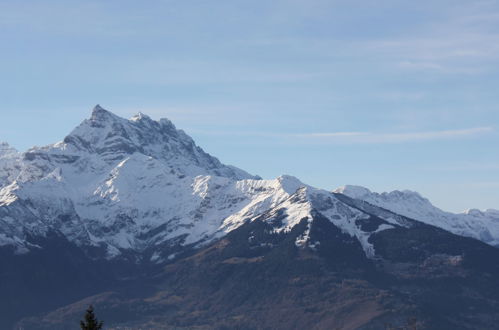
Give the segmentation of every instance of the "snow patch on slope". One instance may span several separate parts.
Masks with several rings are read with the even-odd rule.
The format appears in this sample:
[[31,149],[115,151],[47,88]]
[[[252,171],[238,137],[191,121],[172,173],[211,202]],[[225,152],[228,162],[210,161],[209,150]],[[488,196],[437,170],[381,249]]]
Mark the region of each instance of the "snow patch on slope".
[[481,211],[474,209],[469,210],[463,213],[457,214],[446,212],[432,205],[430,201],[416,192],[405,190],[379,193],[373,192],[366,188],[355,186],[345,186],[335,190],[336,193],[340,193],[355,199],[362,200],[368,203],[421,222],[436,226],[459,235],[475,238],[483,241],[491,245],[499,245],[499,212],[493,210]]
[[[316,248],[321,243],[309,241],[315,213],[319,212],[343,232],[358,239],[367,255],[373,258],[374,250],[368,239],[372,233],[400,226],[408,226],[406,219],[391,212],[424,216],[431,212],[442,212],[416,193],[395,192],[379,196],[365,188],[352,186],[342,189],[343,193],[382,207],[369,206],[359,207],[347,203],[333,193],[311,187],[294,177],[285,175],[273,180],[263,180],[234,167],[225,165],[199,148],[190,137],[166,119],[155,121],[140,112],[127,121],[96,105],[90,118],[84,121],[62,141],[48,146],[31,148],[26,153],[19,153],[5,144],[0,144],[0,245],[14,245],[19,254],[35,247],[29,242],[29,236],[45,236],[52,230],[81,246],[103,247],[109,258],[119,257],[126,250],[139,253],[147,251],[150,261],[157,262],[167,260],[176,253],[175,246],[200,246],[219,238],[249,221],[254,221],[265,214],[268,220],[277,219],[272,225],[276,232],[288,232],[306,218],[307,226],[294,243],[298,246]],[[363,229],[362,225],[373,214],[386,221],[371,232]],[[477,212],[471,209],[466,216],[471,218],[496,216],[498,211]]]

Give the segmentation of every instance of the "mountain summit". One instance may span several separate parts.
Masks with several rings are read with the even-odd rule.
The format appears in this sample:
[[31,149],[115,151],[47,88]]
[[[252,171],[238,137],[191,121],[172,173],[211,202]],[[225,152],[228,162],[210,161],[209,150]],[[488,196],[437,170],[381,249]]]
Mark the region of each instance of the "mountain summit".
[[[488,291],[474,286],[476,282],[492,283],[499,275],[499,250],[491,246],[499,243],[499,220],[495,211],[480,212],[474,211],[456,215],[441,211],[416,192],[404,191],[376,194],[363,187],[347,186],[332,192],[312,187],[291,176],[284,175],[272,180],[264,180],[232,166],[225,165],[196,145],[193,139],[166,119],[154,120],[141,112],[130,119],[121,118],[97,105],[90,116],[60,142],[20,153],[0,143],[0,260],[5,267],[1,271],[0,295],[19,304],[0,303],[0,310],[12,311],[0,323],[10,325],[20,317],[50,310],[101,292],[95,300],[102,302],[122,318],[150,313],[151,318],[115,324],[126,327],[148,327],[154,318],[171,327],[202,327],[194,315],[203,309],[216,325],[221,320],[242,318],[234,306],[254,301],[249,308],[258,320],[262,315],[255,312],[256,299],[284,319],[283,311],[298,309],[302,319],[281,323],[269,314],[261,319],[270,328],[287,328],[319,318],[328,329],[339,319],[354,324],[343,328],[354,329],[359,319],[375,328],[385,320],[397,320],[389,304],[398,306],[404,315],[419,311],[428,320],[437,320],[423,310],[431,305],[432,285],[444,278],[464,292],[472,292],[478,306],[488,299],[498,304]],[[57,329],[56,323],[65,318],[48,316],[44,321],[23,320],[18,327],[38,329],[47,321],[46,329]],[[212,307],[209,297],[216,297],[220,309]],[[111,290],[118,290],[122,296],[102,294]],[[335,295],[351,299],[351,304],[339,301]],[[438,299],[446,303],[454,299],[444,295]],[[307,301],[314,301],[314,306],[303,309]],[[137,292],[153,295],[136,298]],[[419,287],[420,281],[429,281],[427,286]],[[446,317],[441,324],[454,324]],[[325,317],[325,309],[335,312]],[[59,328],[69,328],[65,320]]]
[[478,210],[470,210],[457,214],[446,212],[432,205],[430,201],[419,194],[419,193],[407,190],[378,193],[373,193],[367,188],[356,186],[345,186],[335,190],[335,192],[344,194],[352,198],[358,199],[393,212],[446,230],[459,235],[475,238],[494,246],[499,246],[499,212],[495,210],[490,209],[483,212]]
[[[198,210],[203,200],[198,182],[217,181],[226,183],[246,179],[259,179],[242,170],[224,165],[216,158],[206,153],[183,131],[178,129],[167,119],[156,121],[140,113],[128,120],[119,117],[97,105],[93,110],[90,118],[84,121],[59,143],[39,148],[35,147],[22,154],[13,154],[5,145],[4,150],[9,150],[10,160],[4,164],[1,174],[4,179],[0,194],[0,244],[13,244],[21,251],[26,251],[30,245],[26,237],[42,235],[55,231],[80,244],[105,247],[110,255],[119,254],[119,249],[144,249],[152,239],[148,231],[170,224],[167,231],[157,233],[155,237],[178,231],[178,235],[192,235],[193,214],[199,214],[196,219],[200,220],[205,214]],[[207,226],[207,222],[197,221],[200,226]]]
[[[119,117],[96,104],[89,119],[85,120],[60,142],[52,145],[32,148],[23,154],[2,143],[0,161],[1,188],[0,193],[0,245],[14,245],[18,252],[26,252],[37,246],[30,238],[47,235],[53,231],[82,246],[102,248],[107,259],[131,252],[138,253],[148,250],[155,262],[167,260],[179,246],[207,243],[238,227],[246,221],[283,208],[281,204],[286,202],[287,221],[282,224],[282,230],[289,230],[303,219],[310,218],[313,209],[318,210],[344,232],[358,239],[367,255],[375,256],[361,221],[368,218],[359,206],[350,207],[341,196],[364,201],[380,208],[376,215],[384,214],[385,224],[377,230],[383,230],[404,223],[396,219],[402,216],[440,227],[460,235],[477,238],[493,245],[499,243],[499,221],[493,215],[473,213],[455,215],[441,211],[417,193],[407,191],[378,194],[361,187],[346,186],[331,193],[305,185],[295,178],[286,176],[273,180],[263,180],[234,167],[222,164],[219,160],[203,151],[184,131],[178,129],[167,118],[156,121],[140,112],[129,120]],[[303,203],[289,202],[300,187],[305,189]]]
[[174,170],[190,176],[210,174],[238,179],[255,178],[241,170],[221,164],[219,160],[204,152],[184,131],[176,129],[172,122],[166,119],[155,121],[140,112],[129,120],[124,119],[117,116],[97,105],[93,110],[90,119],[84,121],[64,139],[64,144],[60,147],[71,150],[76,153],[92,154],[110,164],[123,159],[136,153],[151,157],[161,161]]

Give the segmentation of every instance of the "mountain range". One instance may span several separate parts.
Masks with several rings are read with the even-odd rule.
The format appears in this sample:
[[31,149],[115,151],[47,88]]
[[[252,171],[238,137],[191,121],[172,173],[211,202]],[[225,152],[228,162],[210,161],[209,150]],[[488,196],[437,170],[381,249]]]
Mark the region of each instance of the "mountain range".
[[269,181],[223,163],[198,147],[193,139],[166,119],[156,121],[141,113],[127,120],[119,117],[97,105],[90,116],[60,142],[19,152],[4,143],[0,144],[0,263],[0,327],[19,329],[67,329],[75,326],[88,304],[94,304],[110,329],[385,329],[389,323],[397,327],[413,316],[421,329],[495,329],[499,316],[499,210],[474,210],[458,214],[442,211],[416,192],[404,190],[378,194],[359,186],[347,186],[331,191],[314,188],[287,174]]

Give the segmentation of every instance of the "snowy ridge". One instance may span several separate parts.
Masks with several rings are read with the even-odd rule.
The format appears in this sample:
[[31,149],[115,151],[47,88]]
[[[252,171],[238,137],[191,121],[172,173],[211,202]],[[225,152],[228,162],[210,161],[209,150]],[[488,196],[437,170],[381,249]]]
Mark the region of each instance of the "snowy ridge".
[[15,148],[11,147],[8,143],[4,142],[0,142],[0,158],[8,158],[15,157],[18,153],[18,152]]
[[13,148],[7,143],[1,141],[0,146],[0,189],[5,185],[13,181],[19,172],[19,168],[20,154],[17,150]]
[[[16,154],[17,171],[8,177],[0,192],[0,245],[22,244],[28,235],[42,236],[54,230],[82,246],[104,246],[111,257],[119,255],[121,250],[141,251],[173,240],[182,244],[192,244],[210,240],[243,223],[242,218],[251,217],[279,203],[295,191],[301,183],[296,179],[284,176],[274,180],[262,180],[234,167],[224,165],[195,145],[194,141],[182,131],[176,129],[171,122],[165,119],[155,121],[140,113],[129,120],[122,119],[96,105],[91,116],[70,133],[62,142],[39,148],[33,148],[22,154],[15,153],[5,144],[5,154]],[[3,168],[1,174],[8,172]]]
[[345,186],[335,190],[336,193],[340,193],[356,199],[362,200],[371,204],[410,218],[432,225],[436,226],[462,236],[475,238],[495,246],[499,245],[499,211],[491,209],[484,211],[473,209],[457,214],[446,212],[432,205],[430,201],[416,192],[405,190],[379,193],[373,192],[364,187],[354,186]]
[[[40,247],[29,240],[34,237],[45,237],[50,233],[61,235],[80,246],[102,248],[107,259],[116,257],[132,251],[158,263],[172,259],[179,247],[203,245],[221,237],[249,221],[268,220],[276,232],[287,232],[303,221],[307,221],[307,228],[296,241],[296,246],[313,248],[321,242],[311,242],[310,231],[318,214],[327,219],[343,232],[359,241],[367,256],[374,257],[376,253],[368,240],[372,234],[399,226],[408,227],[412,224],[398,214],[421,220],[411,215],[422,217],[433,211],[436,217],[442,212],[416,193],[400,192],[377,196],[364,188],[345,188],[340,192],[357,199],[347,201],[336,193],[310,187],[294,177],[285,175],[273,180],[263,180],[235,167],[225,165],[205,152],[184,132],[177,129],[167,118],[156,121],[140,113],[127,121],[96,105],[89,119],[85,120],[61,142],[43,147],[35,147],[21,154],[5,144],[0,144],[0,246],[12,246],[17,253],[25,253]],[[465,217],[472,219],[497,215],[497,211],[477,212],[471,209]],[[373,205],[360,208],[354,203],[364,199]],[[380,225],[362,226],[375,216]],[[499,237],[499,233],[490,231],[490,237]],[[445,229],[446,222],[435,224]],[[470,224],[468,230],[479,228]]]
[[[187,206],[179,207],[193,199],[192,182],[197,175],[216,176],[233,180],[255,178],[242,170],[224,165],[195,145],[194,141],[182,131],[176,129],[171,122],[165,119],[155,121],[142,114],[137,115],[128,121],[96,106],[91,116],[70,133],[62,142],[39,148],[32,148],[24,153],[19,153],[5,144],[0,145],[0,240],[0,245],[25,241],[26,234],[44,235],[53,230],[63,233],[67,238],[82,245],[94,245],[109,244],[111,250],[116,254],[116,248],[142,248],[147,244],[136,239],[138,235],[160,224],[165,215],[193,212],[199,199]],[[181,220],[171,221],[179,226],[183,225]]]

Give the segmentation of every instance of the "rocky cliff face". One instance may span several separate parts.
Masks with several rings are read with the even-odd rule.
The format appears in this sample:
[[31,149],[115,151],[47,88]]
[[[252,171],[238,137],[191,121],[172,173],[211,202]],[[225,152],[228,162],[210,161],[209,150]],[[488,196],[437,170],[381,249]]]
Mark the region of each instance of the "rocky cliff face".
[[[291,176],[265,180],[224,164],[198,147],[192,139],[166,119],[155,121],[141,113],[127,120],[96,106],[90,118],[84,121],[61,142],[20,153],[5,144],[0,144],[0,261],[5,266],[0,271],[0,311],[0,327],[9,327],[22,317],[42,313],[73,303],[45,319],[27,317],[17,326],[32,329],[68,329],[82,306],[90,302],[108,309],[108,319],[117,327],[195,327],[211,329],[218,326],[285,328],[313,323],[320,329],[342,324],[341,329],[378,329],[385,321],[398,322],[413,312],[441,327],[434,329],[461,328],[452,319],[452,313],[463,314],[464,329],[473,329],[473,322],[487,327],[499,318],[494,311],[487,318],[469,309],[499,306],[497,292],[486,287],[498,285],[499,250],[479,241],[493,245],[499,242],[499,221],[496,211],[472,211],[456,215],[441,211],[417,193],[407,191],[378,194],[361,187],[348,186],[332,192],[312,187]],[[440,308],[442,303],[451,306],[439,316],[426,312],[427,308]],[[240,317],[247,312],[256,317],[257,321]],[[210,298],[216,296],[218,308],[211,307]],[[234,303],[246,307],[234,310]],[[441,297],[430,298],[438,291]],[[271,312],[258,310],[260,305]]]
[[[0,245],[14,246],[18,254],[38,247],[27,238],[45,236],[53,230],[80,246],[101,248],[104,258],[113,258],[131,252],[144,259],[143,251],[148,251],[147,257],[156,262],[161,262],[173,257],[174,253],[165,255],[166,247],[173,251],[179,246],[193,246],[209,242],[287,201],[299,188],[303,188],[307,207],[288,201],[286,222],[280,230],[289,230],[315,206],[341,230],[358,239],[368,255],[375,255],[359,222],[367,216],[343,203],[335,194],[307,186],[295,178],[284,176],[274,180],[263,180],[234,167],[224,165],[217,159],[204,152],[191,138],[166,119],[155,121],[141,113],[128,120],[119,117],[96,105],[89,119],[85,120],[59,143],[19,153],[4,143],[0,147]],[[459,215],[446,213],[434,207],[417,193],[395,192],[388,194],[374,194],[363,188],[346,187],[336,192],[388,210],[400,215],[435,225],[458,234],[477,238],[491,244],[499,242],[499,220],[476,212]],[[384,230],[398,224],[396,215],[385,215],[386,223],[376,230]]]
[[[23,154],[3,146],[3,182],[0,194],[0,245],[14,245],[17,254],[40,248],[28,238],[43,236],[55,231],[80,246],[101,248],[104,258],[118,257],[124,253],[135,253],[137,257],[159,263],[173,258],[179,246],[194,246],[211,242],[243,224],[277,208],[286,215],[285,220],[275,231],[289,231],[315,207],[343,231],[359,240],[369,256],[375,255],[368,241],[369,234],[362,230],[359,221],[369,217],[360,211],[345,204],[332,193],[307,186],[294,177],[283,176],[274,180],[262,180],[236,168],[224,165],[197,146],[193,140],[167,120],[154,121],[141,113],[126,121],[96,105],[90,118],[77,127],[61,142],[41,148],[32,148]],[[396,216],[390,216],[380,230],[390,228]],[[306,231],[298,244],[308,244]]]
[[[144,250],[150,243],[161,239],[149,232],[168,223],[171,236],[162,231],[163,239],[183,237],[195,221],[202,226],[208,221],[201,221],[204,196],[200,196],[202,188],[208,189],[208,183],[211,179],[225,182],[256,178],[241,170],[224,165],[197,146],[193,140],[167,120],[154,121],[141,113],[128,120],[120,118],[96,105],[91,116],[69,134],[62,142],[39,148],[33,148],[24,153],[18,153],[2,144],[0,159],[0,245],[15,245],[18,252],[25,252],[33,247],[25,237],[43,235],[53,230],[61,233],[70,240],[82,245],[102,246],[110,257],[120,254],[121,249]],[[201,228],[198,237],[192,237],[191,241],[201,240],[202,236],[214,234]]]

